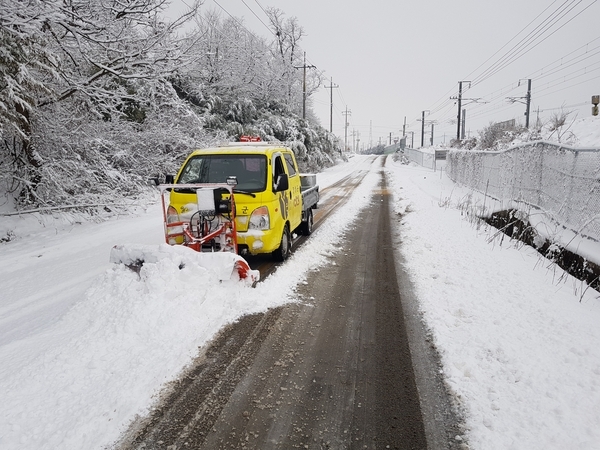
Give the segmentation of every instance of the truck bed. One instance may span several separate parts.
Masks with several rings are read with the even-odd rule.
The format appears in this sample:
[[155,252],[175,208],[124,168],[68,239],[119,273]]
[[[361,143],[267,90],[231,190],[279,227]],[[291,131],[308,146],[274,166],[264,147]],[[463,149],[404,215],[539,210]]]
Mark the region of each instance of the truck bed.
[[303,210],[305,211],[311,208],[316,208],[319,200],[319,188],[316,181],[316,174],[300,174],[301,184],[301,189],[303,204]]
[[317,185],[307,188],[302,187],[301,189],[303,204],[303,210],[308,210],[306,209],[312,208],[316,209],[318,204],[319,198],[319,189],[318,185]]

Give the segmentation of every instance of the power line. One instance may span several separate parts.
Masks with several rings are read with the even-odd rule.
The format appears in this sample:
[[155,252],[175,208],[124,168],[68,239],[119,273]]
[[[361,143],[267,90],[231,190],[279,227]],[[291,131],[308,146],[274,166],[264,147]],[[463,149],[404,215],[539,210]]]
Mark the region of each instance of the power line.
[[[263,40],[251,31],[216,0],[212,1],[240,27],[244,30],[251,36],[260,41]],[[246,2],[245,0],[241,0],[244,4],[252,13],[269,31],[273,36],[277,36],[276,34],[255,12]],[[306,111],[306,81],[304,76],[303,87],[303,117],[305,117]],[[304,68],[313,67],[317,67],[313,64],[307,65],[307,61],[311,62],[306,56],[306,52],[304,52]],[[259,2],[255,0],[267,17],[270,19],[269,15]],[[296,48],[300,51],[302,51],[302,47],[296,43]],[[216,31],[223,36],[223,34],[218,30]],[[253,54],[248,56],[253,57]]]
[[[565,61],[565,57],[570,56],[574,53],[587,47],[592,43],[596,41],[600,38],[597,38],[567,54],[541,69],[537,70],[527,77],[537,81],[547,77],[566,70],[592,57],[597,55],[600,51],[594,52],[596,49],[600,49],[600,46],[587,50],[584,54],[575,56]],[[488,101],[489,104],[494,104],[499,98],[503,98],[508,95],[511,91],[515,90],[517,86],[514,83],[492,93],[484,96]],[[539,98],[539,93],[555,86],[549,86],[552,82],[558,82],[559,78],[552,80],[545,85],[536,83],[536,92]],[[572,75],[581,72],[580,76],[590,73],[590,68],[595,66],[598,62],[589,66],[583,67],[569,73],[566,76]],[[548,68],[553,66],[558,63],[561,63],[561,66],[553,68],[548,72],[536,77],[535,74],[539,73]],[[472,110],[480,109],[484,105],[479,105],[473,106]],[[553,91],[543,96],[556,92],[556,91]],[[494,96],[497,91],[500,95]],[[563,83],[564,79],[560,81]],[[505,90],[511,88],[507,91]]]
[[266,15],[268,16],[268,13],[267,12],[258,0],[255,0],[255,1],[261,9],[265,14]]
[[[542,68],[535,71],[527,77],[537,81],[545,78],[573,68],[600,53],[600,46],[589,47],[594,43],[600,39],[600,36],[568,53]],[[477,104],[469,108],[471,112],[470,118],[477,118],[503,112],[512,108],[506,108],[498,109],[498,105],[503,101],[505,97],[511,95],[519,86],[514,82],[499,89],[489,94],[483,95],[487,104]],[[536,83],[536,97],[545,97],[556,92],[559,92],[595,79],[593,78],[583,82],[564,86],[565,79],[562,79],[559,84],[559,79],[556,78],[546,84],[542,84]],[[566,81],[570,81],[574,79],[596,71],[596,63],[585,67],[581,67],[566,74],[565,77],[572,75],[576,76],[567,79]],[[439,121],[444,121],[449,112],[450,107],[445,110],[440,112],[439,116],[444,117]],[[560,85],[563,88],[548,92],[541,95],[539,94]],[[573,56],[573,55],[585,49],[583,53]],[[489,108],[493,111],[488,112]],[[549,69],[546,73],[543,72]]]
[[[267,25],[262,21],[254,11],[245,1],[246,0],[241,0],[244,4],[252,13],[269,31],[273,36],[277,36],[277,33],[276,33]],[[271,21],[271,17],[268,12],[258,1],[259,0],[254,0],[263,12],[269,21]],[[311,65],[316,66],[311,60],[307,58],[307,60]],[[304,51],[301,46],[298,43],[297,46],[300,50]]]
[[[582,55],[574,58],[568,61],[566,61],[564,66],[561,66],[550,71],[538,77],[535,77],[536,80],[539,80],[555,74],[568,69],[572,68],[573,66],[585,61],[586,60],[600,54],[600,46],[598,48],[599,50],[596,52],[586,56]],[[597,62],[593,64],[591,65],[597,64]],[[572,64],[566,65],[568,63]]]
[[578,0],[568,0],[563,3],[547,17],[523,38],[509,50],[499,59],[474,80],[480,82],[488,78],[498,72],[493,72],[508,59],[525,46],[529,45],[538,33],[540,28],[543,30],[547,27],[546,22],[552,19],[556,15],[560,13],[561,8],[568,7],[567,3],[570,1],[571,3]]
[[[592,73],[600,69],[600,67],[593,67],[600,65],[600,61],[588,66],[579,69],[573,72],[568,73],[564,75],[549,81],[543,86],[551,85],[553,83],[561,84],[576,78],[587,75],[587,74]],[[557,84],[549,86],[543,89],[538,89],[537,92],[540,92],[549,89]],[[570,75],[572,77],[567,79]]]
[[[591,4],[581,11],[573,17],[566,22],[562,24],[559,28],[536,44],[532,47],[526,51],[519,55],[514,59],[509,64],[515,61],[522,56],[535,48],[561,29],[581,14],[590,7],[593,5]],[[592,0],[595,1],[597,0]]]
[[[269,32],[275,36],[275,34],[271,28],[266,24],[265,23],[254,11],[246,2],[245,0],[241,0],[242,2],[250,11],[264,26]],[[265,13],[266,15],[266,10]]]
[[568,108],[574,108],[589,105],[589,102],[584,102],[580,103],[571,105],[564,105],[560,107],[552,108],[538,109],[537,112],[545,112],[549,111],[562,110]]
[[[595,47],[591,50],[587,49],[588,46],[594,42],[600,39],[600,37],[598,37],[576,49],[570,52],[566,55],[561,57],[549,64],[527,76],[527,78],[534,78],[537,72],[542,72],[546,69],[558,63],[561,65],[571,62],[572,60],[563,61],[566,56],[570,56],[586,47],[586,51],[582,56],[586,54],[590,51],[597,50],[600,46]],[[579,57],[575,57],[575,59]]]
[[554,0],[551,4],[546,7],[543,11],[530,22],[512,38],[503,46],[498,50],[479,66],[464,78],[469,78],[478,70],[483,66],[489,61],[503,49],[511,42],[516,39],[518,35],[522,33],[542,15],[547,10],[558,0]]
[[[515,55],[534,41],[536,37],[540,32],[544,32],[553,24],[551,21],[556,19],[557,16],[565,10],[563,9],[572,6],[566,4],[570,2],[572,3],[578,0],[567,0],[562,4],[547,17],[523,38],[508,51],[498,60],[484,71],[484,72],[475,79],[476,83],[481,82],[497,73],[497,72],[516,60]],[[579,0],[580,3],[583,0]]]
[[[564,86],[560,89],[555,90],[542,95],[537,96],[538,98],[547,96],[554,93],[560,92],[567,89],[595,80],[599,78],[600,78],[600,75],[596,75],[591,78],[582,81],[577,83],[566,86]],[[575,78],[579,78],[580,75],[577,76],[572,78],[556,84],[550,87],[555,87],[559,85],[561,85],[565,82],[571,81],[575,79]],[[595,70],[595,71],[600,70],[600,68]],[[588,74],[583,74],[583,75],[587,75]],[[594,72],[590,72],[588,73],[592,73]],[[550,88],[549,86],[548,89]]]
[[535,27],[527,36],[520,41],[480,75],[473,80],[473,85],[481,83],[505,68],[514,62],[561,29],[573,19],[592,6],[593,2],[580,12],[543,39],[535,43],[537,39],[541,39],[544,34],[550,31],[552,27],[578,6],[584,0],[567,0],[540,24]]
[[260,38],[254,34],[254,33],[249,30],[235,17],[224,8],[217,0],[213,0],[214,3],[220,8],[233,20],[242,28],[249,34],[256,38],[260,40]]

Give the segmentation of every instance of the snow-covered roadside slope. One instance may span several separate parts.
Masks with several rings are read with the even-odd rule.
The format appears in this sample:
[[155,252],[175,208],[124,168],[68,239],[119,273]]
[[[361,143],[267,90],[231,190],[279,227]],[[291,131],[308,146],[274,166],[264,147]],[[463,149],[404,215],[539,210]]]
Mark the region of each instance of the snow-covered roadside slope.
[[[0,449],[101,449],[115,441],[137,414],[145,414],[164,384],[174,378],[220,328],[243,315],[298,300],[293,290],[308,272],[327,262],[340,245],[341,234],[368,200],[377,181],[380,165],[376,163],[347,206],[329,218],[327,227],[322,227],[273,275],[253,289],[229,282],[221,283],[203,268],[188,262],[182,270],[167,259],[144,265],[139,276],[125,267],[108,263],[110,248],[116,243],[156,244],[163,241],[160,209],[154,207],[140,216],[98,224],[75,225],[59,231],[50,229],[34,231],[30,236],[2,245],[0,262]],[[357,157],[326,172],[318,178],[323,187],[335,182],[364,164],[365,158]]]
[[504,238],[504,242],[491,237],[495,230],[472,224],[456,205],[469,199],[470,192],[455,186],[447,177],[423,168],[399,165],[388,158],[387,168],[392,182],[402,241],[401,251],[406,260],[406,268],[415,286],[423,315],[441,355],[448,384],[464,408],[470,448],[486,450],[525,449],[600,449],[600,296],[542,258],[532,249]]

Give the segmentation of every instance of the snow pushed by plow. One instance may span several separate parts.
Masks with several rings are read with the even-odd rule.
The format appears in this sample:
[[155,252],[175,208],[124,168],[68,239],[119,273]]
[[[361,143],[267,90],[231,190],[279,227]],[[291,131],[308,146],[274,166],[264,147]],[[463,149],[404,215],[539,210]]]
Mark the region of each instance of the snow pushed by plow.
[[246,261],[238,255],[230,252],[198,252],[188,247],[180,246],[171,246],[167,244],[153,245],[129,244],[127,245],[117,245],[111,249],[110,258],[110,263],[122,264],[140,274],[145,267],[144,274],[148,273],[147,265],[153,265],[160,270],[174,267],[180,270],[190,267],[201,272],[206,271],[212,276],[216,276],[219,281],[240,281],[246,285],[252,285],[259,281],[260,277],[259,271],[250,269]]
[[[138,273],[121,264],[115,264],[96,278],[80,300],[57,323],[36,337],[37,344],[23,351],[22,342],[16,341],[2,349],[2,361],[12,361],[0,369],[2,376],[3,419],[0,448],[96,448],[98,431],[108,428],[114,423],[126,423],[133,413],[132,407],[163,383],[174,378],[178,371],[215,332],[213,323],[233,322],[243,310],[263,305],[246,292],[255,292],[245,280],[240,281],[232,267],[238,256],[230,253],[201,254],[188,248],[163,245],[131,245],[122,247],[111,255],[123,261],[145,258]],[[27,430],[21,429],[22,423],[39,424]]]

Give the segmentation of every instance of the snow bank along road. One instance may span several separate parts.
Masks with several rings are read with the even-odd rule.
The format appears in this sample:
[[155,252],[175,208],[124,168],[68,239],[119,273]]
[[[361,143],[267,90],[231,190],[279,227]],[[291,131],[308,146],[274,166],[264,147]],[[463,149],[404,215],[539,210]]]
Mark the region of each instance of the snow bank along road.
[[[449,447],[458,431],[440,380],[420,379],[420,390],[429,395],[435,414],[423,421],[409,344],[409,339],[395,268],[389,212],[389,196],[382,171],[380,185],[374,193],[369,206],[361,212],[354,225],[344,236],[342,249],[334,256],[331,264],[310,275],[299,291],[302,301],[272,309],[266,313],[249,315],[223,330],[206,351],[176,383],[152,415],[136,424],[122,443],[122,449],[167,448],[278,448],[389,448],[416,449]],[[328,189],[314,228],[326,224],[323,213],[344,205],[352,188],[359,184],[368,172],[363,170],[345,178]],[[419,368],[435,374],[435,358],[430,349],[420,347]],[[423,338],[414,319],[411,323],[413,340]]]

